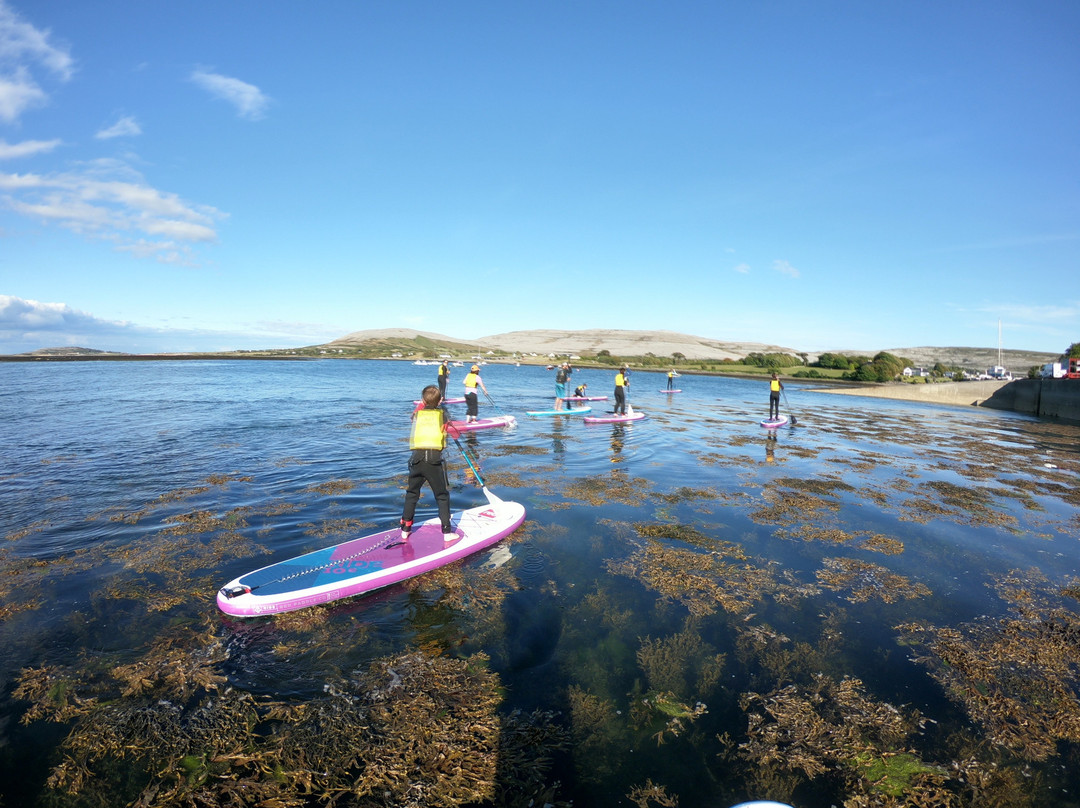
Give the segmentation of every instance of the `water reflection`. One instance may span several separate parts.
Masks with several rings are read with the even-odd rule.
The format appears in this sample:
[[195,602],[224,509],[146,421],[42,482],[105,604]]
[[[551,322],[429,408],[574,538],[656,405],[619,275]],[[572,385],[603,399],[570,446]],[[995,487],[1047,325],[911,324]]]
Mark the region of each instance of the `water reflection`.
[[[517,429],[465,434],[461,442],[494,492],[527,503],[529,521],[492,551],[367,597],[270,618],[234,622],[215,613],[211,593],[236,574],[398,519],[411,370],[356,362],[252,370],[239,383],[226,366],[188,377],[182,402],[155,399],[146,372],[103,369],[109,395],[84,403],[80,381],[38,376],[15,389],[40,420],[35,442],[18,441],[5,420],[0,435],[16,456],[4,479],[0,603],[4,804],[320,804],[380,804],[729,805],[752,796],[802,806],[1060,806],[1080,787],[1080,580],[1075,573],[1080,526],[1080,428],[995,413],[836,400],[800,391],[800,412],[813,411],[813,425],[760,434],[753,390],[729,380],[696,379],[663,417],[597,430],[574,420],[521,419]],[[491,368],[505,410],[545,379]],[[352,384],[388,397],[370,402],[362,425],[340,400]],[[452,464],[457,502],[483,501],[472,468]],[[230,401],[245,383],[270,412]],[[116,400],[142,402],[123,415],[140,421],[126,433]],[[308,391],[296,405],[284,394],[291,386]]]

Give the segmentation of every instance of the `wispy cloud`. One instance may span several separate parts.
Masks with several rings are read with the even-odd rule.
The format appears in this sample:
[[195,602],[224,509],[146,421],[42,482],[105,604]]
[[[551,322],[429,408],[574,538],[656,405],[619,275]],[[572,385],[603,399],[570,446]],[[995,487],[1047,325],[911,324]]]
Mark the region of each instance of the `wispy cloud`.
[[733,268],[733,272],[734,271],[741,274],[749,274],[751,270],[751,266],[745,263],[740,263]]
[[142,134],[141,128],[133,116],[123,116],[111,126],[103,129],[95,134],[96,139],[109,139],[118,137],[137,136]]
[[120,249],[142,256],[152,255],[165,263],[191,263],[189,247],[177,248],[177,242],[187,245],[214,242],[217,238],[215,224],[226,215],[212,207],[188,203],[175,194],[157,190],[147,184],[141,175],[119,160],[99,160],[65,173],[43,174],[0,174],[0,204],[21,214],[56,224],[79,234],[112,242]]
[[47,103],[48,97],[31,71],[43,69],[63,82],[69,80],[74,70],[74,61],[67,50],[49,42],[50,31],[39,29],[19,18],[4,0],[0,0],[0,122],[15,123],[27,109]]
[[793,278],[800,278],[800,271],[792,265],[787,260],[778,260],[773,261],[773,269],[780,274]]
[[1080,298],[1070,301],[1062,300],[1052,304],[1041,305],[1007,304],[990,304],[971,308],[970,310],[989,314],[1008,323],[1025,323],[1068,324],[1074,326],[1080,322]]
[[55,139],[47,141],[30,140],[14,144],[9,144],[0,139],[0,160],[15,159],[29,157],[37,154],[50,152],[62,143],[60,139]]
[[933,254],[993,250],[1046,245],[1080,240],[1080,232],[1062,232],[1060,233],[1041,233],[1002,238],[994,240],[949,245],[925,251],[929,254]]
[[250,120],[257,120],[263,118],[271,99],[255,86],[235,78],[197,68],[191,75],[191,80],[215,97],[230,103],[236,108],[239,117]]

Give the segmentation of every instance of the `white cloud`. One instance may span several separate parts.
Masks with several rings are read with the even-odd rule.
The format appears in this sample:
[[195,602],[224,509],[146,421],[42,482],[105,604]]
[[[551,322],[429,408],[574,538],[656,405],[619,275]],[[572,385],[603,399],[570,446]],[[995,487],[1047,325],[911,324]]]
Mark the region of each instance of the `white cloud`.
[[238,79],[199,69],[192,73],[191,80],[215,97],[228,102],[235,106],[240,117],[250,120],[257,120],[263,117],[271,99],[261,92],[259,88]]
[[131,353],[153,353],[295,347],[323,342],[341,335],[345,329],[335,329],[319,324],[276,322],[257,323],[235,331],[209,329],[153,327],[126,321],[105,320],[62,303],[48,303],[0,294],[0,354],[14,354],[52,347],[77,347]]
[[749,274],[751,269],[749,265],[745,263],[740,263],[733,268],[735,272],[742,274]]
[[800,278],[800,271],[788,262],[788,261],[779,259],[773,261],[773,269],[781,274],[785,275],[792,278]]
[[4,0],[0,0],[0,53],[5,61],[21,62],[27,60],[43,65],[66,81],[71,77],[74,64],[70,54],[64,49],[48,43],[50,32],[39,30],[29,23],[23,22],[8,6]]
[[46,303],[0,294],[0,345],[43,339],[46,344],[38,347],[50,347],[49,339],[59,340],[66,345],[74,345],[79,337],[112,333],[128,328],[129,323],[103,320],[61,303]]
[[49,32],[35,28],[32,24],[22,21],[4,1],[0,0],[0,121],[11,123],[17,121],[23,112],[29,108],[46,103],[48,96],[30,71],[34,68],[42,68],[63,82],[69,80],[74,70],[74,61],[66,49],[50,44]]
[[136,120],[131,116],[126,116],[121,118],[111,126],[101,130],[94,135],[99,139],[109,139],[117,137],[136,136],[143,134],[141,128]]
[[0,121],[7,123],[14,123],[26,109],[43,104],[47,98],[46,94],[33,80],[25,68],[20,67],[15,70],[14,74],[0,75]]
[[51,151],[61,144],[61,140],[55,139],[48,141],[29,140],[14,144],[9,144],[0,139],[0,160],[23,158]]
[[141,175],[119,160],[102,160],[82,165],[75,171],[51,174],[0,174],[0,204],[24,215],[54,223],[79,234],[112,242],[120,249],[141,257],[155,254],[168,263],[177,263],[182,253],[191,264],[191,254],[185,246],[178,251],[176,241],[188,244],[212,243],[217,240],[216,223],[226,215],[210,206],[190,204],[175,194],[158,190],[148,185]]

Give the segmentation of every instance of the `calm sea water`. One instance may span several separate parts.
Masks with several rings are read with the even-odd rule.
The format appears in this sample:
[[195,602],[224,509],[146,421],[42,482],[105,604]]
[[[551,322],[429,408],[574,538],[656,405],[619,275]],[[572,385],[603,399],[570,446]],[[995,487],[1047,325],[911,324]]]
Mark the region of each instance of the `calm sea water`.
[[[410,405],[436,369],[388,362],[329,360],[0,364],[0,805],[128,804],[165,783],[193,788],[190,759],[213,759],[215,742],[175,751],[187,766],[147,763],[130,750],[103,751],[114,719],[141,745],[129,716],[169,706],[210,712],[223,692],[290,707],[320,705],[335,686],[382,660],[472,660],[494,674],[493,721],[534,723],[533,753],[527,763],[495,744],[495,786],[463,804],[690,805],[727,806],[751,797],[782,799],[796,805],[1080,805],[1080,496],[1080,427],[1006,413],[834,395],[787,385],[793,427],[764,431],[768,392],[763,382],[683,375],[680,394],[666,395],[661,374],[633,373],[630,402],[648,418],[616,427],[525,415],[552,403],[554,374],[541,368],[488,365],[482,373],[491,395],[480,414],[514,414],[518,426],[463,437],[492,493],[525,503],[529,520],[515,536],[445,573],[296,616],[236,622],[216,612],[215,589],[248,569],[395,524],[401,511]],[[454,509],[483,504],[484,494],[451,446]],[[611,395],[613,372],[578,370],[592,394]],[[288,721],[265,727],[255,741],[289,731]],[[465,369],[455,368],[449,390],[458,395]],[[420,516],[434,516],[434,503],[425,490]],[[390,795],[357,804],[404,804]]]

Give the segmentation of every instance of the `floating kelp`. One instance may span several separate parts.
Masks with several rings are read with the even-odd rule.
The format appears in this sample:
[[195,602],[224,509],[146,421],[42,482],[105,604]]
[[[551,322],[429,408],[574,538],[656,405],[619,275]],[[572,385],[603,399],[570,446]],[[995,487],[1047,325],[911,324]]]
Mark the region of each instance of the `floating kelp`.
[[275,630],[272,654],[280,661],[298,662],[302,656],[317,658],[318,662],[310,662],[311,669],[339,671],[339,665],[349,658],[354,648],[368,643],[371,630],[370,625],[357,619],[341,620],[334,619],[334,605],[329,605],[276,614],[271,619]]
[[881,534],[870,534],[861,540],[857,546],[861,549],[871,550],[888,555],[898,555],[904,552],[904,546],[903,542],[897,539],[885,536]]
[[485,480],[489,486],[501,488],[525,488],[532,483],[526,483],[520,474],[506,471],[498,471],[485,475]]
[[932,594],[928,587],[920,583],[913,583],[907,578],[876,564],[849,558],[827,558],[823,560],[824,569],[818,570],[816,574],[819,581],[824,588],[836,591],[851,590],[845,599],[853,603],[861,603],[876,599],[886,603],[894,603],[900,600],[926,597]]
[[[659,592],[664,598],[682,603],[693,615],[700,616],[715,613],[718,607],[732,614],[746,613],[759,600],[776,587],[775,579],[771,571],[746,563],[734,564],[725,560],[726,553],[717,550],[704,553],[667,547],[655,541],[650,541],[646,546],[623,560],[608,560],[607,567],[610,572],[637,579],[649,588]],[[745,558],[740,551],[731,554],[740,562]]]
[[78,672],[69,666],[56,666],[49,668],[28,668],[21,671],[18,678],[18,683],[13,695],[17,699],[30,702],[30,706],[21,717],[21,723],[26,724],[41,720],[63,723],[91,713],[95,709],[96,697],[81,697],[78,692],[84,683]]
[[46,560],[35,558],[18,558],[6,547],[0,550],[0,622],[7,620],[17,613],[38,608],[41,604],[40,583],[50,570],[50,563]]
[[349,492],[355,488],[355,482],[351,480],[340,479],[338,480],[331,480],[305,488],[304,491],[314,493],[323,496],[331,496],[344,494]]
[[5,541],[13,542],[18,541],[28,536],[45,530],[50,527],[51,523],[47,520],[39,520],[19,530],[13,531],[5,535]]
[[642,538],[657,539],[669,539],[704,549],[719,551],[732,558],[744,561],[749,558],[740,546],[726,541],[715,539],[703,533],[693,526],[677,523],[634,523],[633,527],[636,534]]
[[864,531],[849,532],[838,528],[823,528],[810,524],[805,524],[794,528],[781,528],[776,531],[776,535],[781,538],[808,541],[818,541],[833,544],[851,544],[859,549],[871,550],[889,555],[900,555],[904,549],[903,542],[883,535]]
[[1014,529],[1018,521],[1016,517],[1001,510],[1000,506],[985,488],[961,486],[940,480],[922,483],[915,497],[908,505],[907,515],[900,517],[913,521],[927,521],[932,517],[948,518],[963,524],[978,526],[993,526]]
[[630,477],[620,470],[616,470],[609,475],[597,476],[573,480],[564,493],[569,498],[583,501],[594,507],[600,507],[612,503],[635,506],[640,505],[652,485],[647,479]]
[[720,497],[716,489],[700,489],[682,486],[670,492],[654,492],[650,494],[652,498],[671,505],[685,503],[714,501]]
[[510,444],[497,445],[488,449],[485,453],[493,457],[502,456],[546,456],[550,453],[547,448],[536,446],[530,446]]
[[[153,501],[134,511],[106,512],[109,521],[136,524],[153,511],[166,505],[184,501],[188,499],[210,491],[212,487],[224,488],[236,481],[249,481],[253,480],[252,476],[233,474],[211,474],[204,480],[204,484],[175,489],[160,495]],[[97,519],[98,515],[89,517],[92,521]]]
[[[154,573],[191,575],[213,567],[228,558],[252,556],[259,550],[238,531],[248,524],[240,512],[231,512],[224,517],[218,517],[207,511],[198,511],[193,513],[177,515],[169,520],[172,524],[158,533],[152,540],[117,548],[110,554],[112,559],[121,563],[127,569],[139,574]],[[201,534],[213,534],[210,538],[192,540]]]
[[1080,742],[1080,611],[1068,588],[1055,588],[1038,570],[1014,571],[996,583],[998,594],[1009,603],[1009,615],[1002,618],[985,618],[956,627],[935,627],[924,622],[897,625],[903,642],[917,649],[916,658],[985,731],[990,741],[1028,760],[1043,760],[1057,752],[1057,740]]
[[751,512],[748,517],[756,523],[763,524],[791,525],[808,520],[820,520],[822,511],[839,511],[840,504],[838,500],[830,499],[802,490],[779,487],[769,487],[761,493],[768,505]]
[[793,529],[780,529],[775,532],[778,537],[788,539],[798,539],[806,541],[818,541],[833,544],[844,544],[856,540],[856,534],[837,528],[822,528],[814,525],[806,524]]
[[300,525],[305,534],[321,539],[355,534],[359,535],[362,531],[377,527],[375,523],[356,518],[339,518],[324,520],[318,523],[304,523]]

